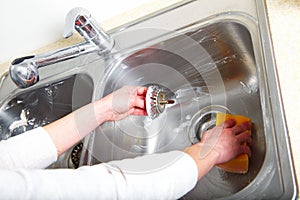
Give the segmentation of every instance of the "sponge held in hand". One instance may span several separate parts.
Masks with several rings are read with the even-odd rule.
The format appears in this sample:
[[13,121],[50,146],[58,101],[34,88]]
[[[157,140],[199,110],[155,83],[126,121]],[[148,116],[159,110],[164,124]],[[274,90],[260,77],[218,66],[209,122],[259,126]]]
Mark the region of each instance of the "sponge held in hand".
[[[239,155],[233,159],[225,163],[219,164],[216,166],[228,172],[242,174],[248,173],[249,159],[247,154],[241,154]],[[236,125],[243,124],[241,123],[247,122],[251,122],[251,119],[244,116],[238,115],[233,115],[222,113],[217,113],[216,120],[216,126],[220,125],[225,121],[230,119],[234,119],[236,121]],[[251,131],[249,131],[249,134],[251,134]],[[247,143],[243,144],[246,145],[246,144]]]

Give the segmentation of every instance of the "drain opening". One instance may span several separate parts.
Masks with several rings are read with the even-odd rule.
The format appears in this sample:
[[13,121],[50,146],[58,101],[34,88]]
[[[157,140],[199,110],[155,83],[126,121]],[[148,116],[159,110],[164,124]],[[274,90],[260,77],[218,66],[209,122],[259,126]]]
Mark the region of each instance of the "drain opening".
[[192,144],[196,144],[196,143],[200,142],[203,135],[206,131],[215,127],[217,113],[221,112],[226,113],[230,113],[228,108],[227,108],[223,106],[216,105],[212,106],[209,106],[204,108],[200,110],[192,117],[188,132],[189,134],[189,138]]
[[70,157],[71,158],[69,158],[72,164],[72,168],[76,168],[75,169],[79,167],[80,159],[82,151],[83,145],[83,143],[81,142],[75,146],[72,150]]
[[203,135],[206,131],[215,127],[216,119],[216,113],[211,113],[203,116],[200,120],[198,124],[195,128],[195,136],[198,141],[198,142],[202,140],[201,139]]

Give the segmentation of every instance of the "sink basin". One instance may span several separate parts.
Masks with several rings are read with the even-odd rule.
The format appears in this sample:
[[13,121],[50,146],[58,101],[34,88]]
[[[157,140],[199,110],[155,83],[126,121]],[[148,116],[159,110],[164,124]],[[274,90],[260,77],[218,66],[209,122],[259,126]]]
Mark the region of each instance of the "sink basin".
[[[24,132],[40,126],[43,126],[56,120],[66,115],[75,109],[91,102],[93,91],[93,83],[90,77],[84,74],[77,74],[61,80],[58,80],[44,86],[28,91],[20,92],[5,100],[0,108],[0,140],[15,136]],[[75,167],[77,163],[73,163],[70,155],[73,148],[69,151],[60,156],[57,162],[52,165],[48,168]],[[81,98],[78,98],[78,93],[82,94]]]
[[[254,180],[262,167],[266,152],[266,140],[267,135],[264,130],[263,115],[262,111],[256,65],[251,36],[246,27],[238,23],[225,21],[212,24],[163,41],[124,57],[121,62],[114,66],[109,76],[104,81],[103,90],[104,96],[125,85],[147,85],[152,83],[159,84],[166,91],[168,99],[175,99],[176,103],[167,107],[166,111],[156,119],[151,120],[147,117],[137,117],[133,116],[118,122],[105,123],[96,131],[102,134],[95,134],[93,154],[95,158],[102,162],[158,152],[164,152],[176,149],[182,150],[190,145],[199,141],[199,132],[209,128],[216,122],[213,114],[223,108],[234,114],[240,114],[253,118],[254,128],[252,136],[253,140],[252,155],[249,171],[246,175],[236,175],[214,168],[197,186],[187,197],[212,199],[211,198],[228,196],[241,190]],[[194,120],[196,124],[192,124],[190,120],[196,118],[200,120]],[[205,122],[203,118],[209,118]],[[202,111],[202,115],[197,114]]]
[[[74,89],[83,90],[89,98],[82,99],[78,106],[86,104],[91,101],[92,87],[90,87],[91,81],[87,76],[79,74],[50,84],[33,90],[21,93],[8,99],[1,107],[0,119],[1,129],[1,140],[14,136],[37,127],[45,125],[68,114],[73,110],[72,95]],[[74,81],[83,81],[79,85],[83,88],[74,88]],[[21,122],[19,123],[13,123],[15,122]]]
[[[287,131],[271,44],[264,1],[245,0],[238,3],[234,0],[230,0],[192,1],[188,0],[176,4],[133,22],[111,30],[110,34],[116,45],[110,54],[102,55],[91,53],[41,68],[39,72],[41,81],[36,85],[25,90],[17,89],[6,75],[2,76],[0,95],[0,122],[2,139],[18,134],[30,128],[46,124],[93,100],[99,99],[125,85],[158,85],[164,90],[167,99],[175,99],[175,104],[167,105],[164,112],[157,118],[152,120],[147,117],[131,116],[121,121],[104,123],[82,141],[83,145],[79,144],[66,153],[51,167],[56,168],[89,165],[148,154],[183,149],[201,140],[202,133],[214,126],[217,111],[248,116],[253,120],[252,139],[252,155],[249,165],[249,172],[243,175],[227,173],[215,167],[199,182],[194,189],[185,195],[182,199],[293,199],[297,196],[296,184]],[[70,156],[75,148],[77,153],[83,147],[79,164],[70,164]],[[25,116],[32,124],[25,126],[18,122]]]
[[[213,14],[204,1],[189,1],[185,4],[177,5],[169,10],[160,12],[155,15],[132,24],[125,25],[111,34],[119,48],[111,53],[106,60],[106,72],[96,92],[98,99],[125,85],[147,85],[156,84],[163,88],[166,93],[167,99],[174,99],[176,103],[167,106],[165,111],[156,119],[152,120],[147,117],[141,117],[131,116],[121,121],[106,123],[96,129],[95,134],[85,139],[88,147],[87,164],[93,164],[154,153],[164,152],[177,149],[181,150],[192,144],[201,140],[201,134],[206,130],[214,126],[216,113],[221,111],[248,116],[253,120],[252,138],[253,142],[248,174],[241,175],[228,173],[215,167],[199,182],[194,189],[184,196],[183,199],[293,199],[297,193],[292,161],[289,148],[289,144],[278,84],[275,65],[273,60],[264,3],[260,1],[244,1],[240,7],[233,1],[226,1],[226,7],[217,2],[209,4],[215,6]],[[188,13],[195,13],[203,7],[208,9],[204,18],[201,11],[196,17]],[[185,21],[178,19],[177,15],[184,16]],[[226,10],[230,6],[230,12]]]
[[[54,78],[49,82],[38,85],[33,89],[23,90],[16,89],[11,91],[9,88],[13,88],[15,87],[8,76],[4,75],[2,78],[0,95],[9,95],[6,99],[1,102],[0,113],[0,140],[6,139],[20,134],[31,129],[48,124],[66,115],[76,109],[91,102],[93,94],[93,82],[89,75],[81,73],[71,75],[71,73],[63,78]],[[78,167],[78,161],[71,158],[71,153],[81,144],[76,144],[73,148],[61,155],[56,162],[52,164],[49,168],[74,168]]]

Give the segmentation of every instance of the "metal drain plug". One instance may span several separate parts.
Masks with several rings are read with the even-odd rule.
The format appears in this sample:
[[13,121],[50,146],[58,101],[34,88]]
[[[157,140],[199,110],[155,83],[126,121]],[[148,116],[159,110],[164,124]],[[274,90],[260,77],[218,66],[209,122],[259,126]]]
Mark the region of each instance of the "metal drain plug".
[[152,85],[148,87],[148,88],[146,96],[146,110],[148,114],[148,116],[152,119],[154,119],[159,116],[159,114],[163,112],[165,108],[166,104],[172,104],[176,102],[173,100],[167,100],[165,96],[165,91],[164,93],[163,89],[156,85]]

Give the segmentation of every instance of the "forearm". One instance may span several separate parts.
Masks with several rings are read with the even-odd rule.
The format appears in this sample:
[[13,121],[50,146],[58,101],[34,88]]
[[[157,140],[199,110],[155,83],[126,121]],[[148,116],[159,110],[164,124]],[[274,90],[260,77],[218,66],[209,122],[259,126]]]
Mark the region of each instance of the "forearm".
[[99,125],[106,121],[109,115],[107,107],[108,108],[102,100],[95,102],[83,107],[68,115],[42,128],[38,128],[0,142],[0,150],[1,154],[0,159],[0,168],[12,169],[15,168],[45,168],[57,159],[57,157],[78,142]]
[[198,180],[199,180],[205,176],[214,166],[215,165],[215,161],[214,156],[208,156],[204,158],[198,160],[199,163],[197,165],[201,167],[198,170]]
[[218,157],[218,154],[214,151],[208,151],[208,152],[203,154],[203,152],[207,149],[202,149],[205,148],[203,144],[201,143],[199,143],[186,148],[185,153],[192,157],[198,168],[198,180],[199,180],[208,173],[215,164]]
[[95,102],[89,104],[79,109],[56,121],[52,123],[45,126],[44,128],[48,133],[51,138],[57,149],[57,154],[60,155],[64,152],[69,148],[78,142],[98,126],[106,121],[110,118],[111,114],[111,105],[105,100],[102,99]]

